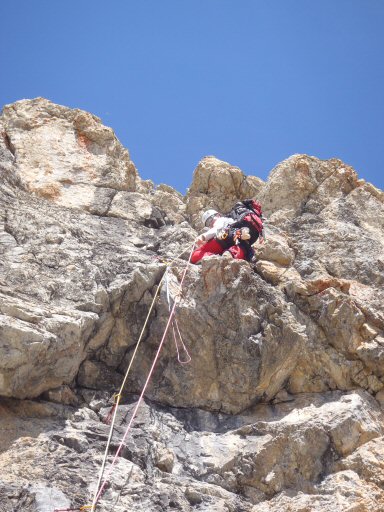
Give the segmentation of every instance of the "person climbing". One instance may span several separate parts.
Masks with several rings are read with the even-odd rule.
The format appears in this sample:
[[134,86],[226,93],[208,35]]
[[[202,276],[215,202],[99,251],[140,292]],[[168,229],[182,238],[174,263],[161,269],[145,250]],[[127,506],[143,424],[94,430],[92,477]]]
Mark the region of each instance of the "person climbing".
[[203,213],[202,220],[204,226],[210,229],[198,237],[196,241],[197,249],[192,253],[191,262],[195,264],[199,262],[203,258],[208,256],[225,254],[235,259],[245,259],[249,261],[252,259],[254,253],[251,245],[262,235],[263,229],[261,206],[259,203],[253,200],[247,200],[236,203],[227,215],[223,216],[215,210],[211,209]]
[[231,218],[223,216],[215,210],[209,209],[203,213],[201,218],[204,226],[210,228],[206,232],[200,235],[196,240],[196,245],[197,247],[192,254],[191,259],[192,263],[197,264],[202,258],[214,255],[220,255],[230,248],[225,240],[227,238],[226,233],[227,233],[226,228],[235,221]]

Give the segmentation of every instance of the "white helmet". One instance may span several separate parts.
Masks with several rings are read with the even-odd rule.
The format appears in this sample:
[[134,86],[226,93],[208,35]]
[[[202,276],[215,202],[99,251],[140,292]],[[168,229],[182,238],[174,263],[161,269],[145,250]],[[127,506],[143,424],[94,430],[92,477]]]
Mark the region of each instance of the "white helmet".
[[217,211],[212,209],[205,211],[202,215],[202,221],[205,227],[206,226],[207,226],[208,221],[211,221],[214,216],[219,215]]

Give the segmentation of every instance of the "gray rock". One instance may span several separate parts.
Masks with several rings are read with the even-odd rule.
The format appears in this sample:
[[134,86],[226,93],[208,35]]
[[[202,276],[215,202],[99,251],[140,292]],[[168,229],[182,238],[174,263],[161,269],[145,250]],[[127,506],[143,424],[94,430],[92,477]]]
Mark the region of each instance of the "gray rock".
[[[109,430],[104,421],[141,334],[142,341],[125,387],[110,448],[109,463],[120,443],[164,331],[171,303],[180,296],[176,319],[192,362],[179,365],[171,328],[130,434],[126,440],[97,511],[126,509],[236,512],[380,510],[384,507],[382,457],[384,385],[382,340],[384,331],[384,228],[383,193],[357,176],[353,169],[337,159],[325,161],[297,154],[279,164],[265,182],[213,157],[205,157],[198,165],[186,198],[170,187],[141,180],[127,151],[97,117],[38,98],[6,106],[0,119],[0,304],[0,462],[2,469],[0,497],[3,512],[34,512],[61,506],[81,507],[92,500]],[[210,206],[226,212],[236,200],[252,196],[261,200],[267,217],[267,241],[255,244],[256,260],[254,264],[214,256],[189,269],[181,294],[179,285],[200,221],[201,210]],[[176,258],[169,273],[169,295],[163,285],[143,333],[142,327],[169,259]],[[181,361],[189,358],[178,340]]]

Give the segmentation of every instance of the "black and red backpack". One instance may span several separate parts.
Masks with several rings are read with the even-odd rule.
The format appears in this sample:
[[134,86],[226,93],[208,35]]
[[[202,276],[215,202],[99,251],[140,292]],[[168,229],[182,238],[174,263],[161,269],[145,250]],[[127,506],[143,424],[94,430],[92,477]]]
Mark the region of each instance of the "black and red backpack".
[[244,227],[249,227],[251,237],[249,241],[251,245],[262,235],[263,229],[262,206],[258,201],[251,199],[247,199],[242,201],[237,202],[231,210],[226,216],[234,219],[235,223],[231,225],[231,229],[238,229]]

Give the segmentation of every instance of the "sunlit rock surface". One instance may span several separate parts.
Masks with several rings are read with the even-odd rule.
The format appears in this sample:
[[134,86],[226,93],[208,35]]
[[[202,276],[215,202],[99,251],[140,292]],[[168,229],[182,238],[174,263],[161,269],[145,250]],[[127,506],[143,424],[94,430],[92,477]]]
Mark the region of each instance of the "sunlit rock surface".
[[203,208],[228,211],[236,200],[254,196],[262,202],[266,218],[266,242],[255,244],[256,258],[251,264],[216,256],[188,269],[176,317],[188,355],[178,342],[181,361],[191,357],[190,364],[179,364],[172,334],[167,338],[142,405],[97,510],[122,512],[133,507],[148,512],[165,510],[271,512],[283,511],[384,511],[383,420],[384,388],[384,201],[382,192],[359,178],[351,167],[336,159],[325,161],[304,155],[294,155],[275,167],[266,182],[214,157],[204,157],[195,170],[191,186],[185,198],[171,187],[141,180],[127,150],[97,117],[38,98],[6,106],[0,119],[0,405],[0,500],[2,512],[44,512],[90,504],[110,429],[103,421],[108,414],[112,395],[118,391],[158,285],[170,260],[176,257],[163,287],[156,301],[125,388],[110,452],[115,453],[151,366],[195,238]]

